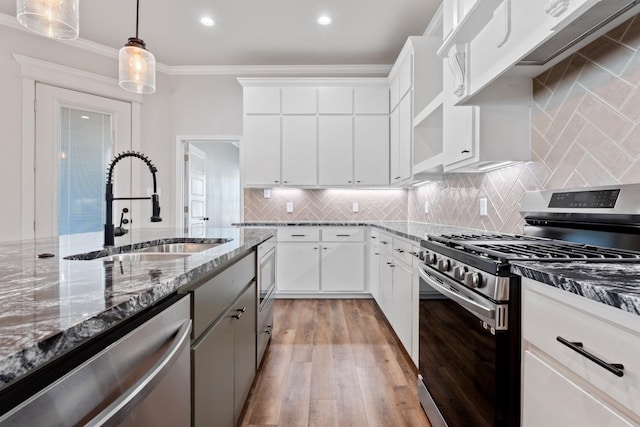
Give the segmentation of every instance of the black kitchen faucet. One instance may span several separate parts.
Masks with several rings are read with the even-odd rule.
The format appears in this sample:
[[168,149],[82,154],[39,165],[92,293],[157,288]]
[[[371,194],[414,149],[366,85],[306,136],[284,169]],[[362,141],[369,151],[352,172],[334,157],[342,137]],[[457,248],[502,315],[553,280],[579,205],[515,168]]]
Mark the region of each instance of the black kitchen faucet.
[[[159,199],[157,192],[156,175],[157,169],[149,159],[145,155],[138,152],[130,151],[126,151],[116,155],[108,167],[105,196],[106,200],[106,216],[104,228],[104,247],[114,246],[115,228],[113,222],[113,200],[146,200],[150,199],[152,202],[152,215],[150,219],[151,222],[161,222]],[[114,167],[119,161],[127,157],[133,157],[138,158],[146,163],[153,177],[153,194],[149,197],[114,197],[112,179]],[[127,232],[120,226],[118,229],[118,236],[125,234]]]

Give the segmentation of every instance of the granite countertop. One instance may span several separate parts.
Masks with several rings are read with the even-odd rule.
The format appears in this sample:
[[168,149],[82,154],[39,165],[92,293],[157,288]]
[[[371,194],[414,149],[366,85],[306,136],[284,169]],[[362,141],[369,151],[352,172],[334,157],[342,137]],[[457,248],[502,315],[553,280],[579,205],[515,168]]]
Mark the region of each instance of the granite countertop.
[[419,242],[424,239],[430,234],[435,235],[471,232],[477,233],[487,231],[440,224],[405,221],[381,221],[359,222],[328,222],[330,221],[320,222],[300,221],[298,222],[247,222],[232,224],[241,227],[279,227],[322,226],[326,227],[345,226],[365,227],[369,226],[398,235],[398,236]]
[[511,263],[511,272],[534,280],[587,298],[625,311],[640,316],[640,264],[634,263],[621,263],[573,262],[569,263],[549,262],[521,261]]
[[[209,228],[202,238],[227,238],[232,240],[219,246],[179,259],[156,261],[107,263],[99,259],[89,260],[64,260],[65,256],[100,250],[103,242],[103,233],[91,233],[14,242],[0,243],[0,267],[3,277],[0,283],[0,378],[0,390],[93,337],[172,294],[184,285],[223,266],[229,261],[274,235],[274,230],[263,228]],[[169,242],[173,238],[190,237],[177,229],[156,228],[135,230],[124,236],[116,238],[116,247],[102,253],[115,253],[148,245]],[[42,253],[54,254],[49,258],[37,258]]]

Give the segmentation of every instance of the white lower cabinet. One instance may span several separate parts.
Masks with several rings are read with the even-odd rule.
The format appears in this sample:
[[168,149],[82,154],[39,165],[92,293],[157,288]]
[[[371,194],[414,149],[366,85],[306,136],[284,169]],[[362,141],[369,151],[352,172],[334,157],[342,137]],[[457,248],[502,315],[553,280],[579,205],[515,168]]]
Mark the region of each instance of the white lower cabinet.
[[355,293],[365,293],[365,258],[364,229],[355,227],[337,227],[315,228],[284,227],[278,231],[277,284],[278,294],[290,296],[318,295],[344,292]]
[[380,304],[380,269],[381,259],[379,237],[379,231],[371,230],[369,234],[369,241],[367,265],[368,265],[368,286],[372,296],[377,303]]
[[322,242],[321,277],[321,289],[324,291],[364,291],[364,248],[362,244],[358,243]]
[[575,383],[554,368],[552,362],[547,363],[528,350],[524,352],[524,376],[523,381],[525,385],[523,395],[524,404],[522,417],[524,426],[565,427],[569,426],[620,427],[629,427],[634,425],[615,412],[585,389]]
[[[640,317],[523,277],[522,345],[523,349],[523,394],[522,423],[523,427],[552,426],[579,426],[583,427],[618,426],[640,426],[640,335]],[[613,373],[610,365],[621,364],[624,368]],[[591,355],[602,362],[597,363],[586,355]]]
[[288,242],[284,243],[278,243],[277,251],[278,255],[277,260],[277,287],[278,291],[312,291],[316,292],[320,290],[320,250],[318,242],[310,243],[295,243]]
[[393,237],[385,233],[380,233],[380,243],[387,242],[381,246],[378,277],[379,289],[379,298],[377,302],[405,349],[417,366],[418,360],[418,314],[419,280],[414,272],[412,259],[419,249],[414,247],[411,243],[399,238]]

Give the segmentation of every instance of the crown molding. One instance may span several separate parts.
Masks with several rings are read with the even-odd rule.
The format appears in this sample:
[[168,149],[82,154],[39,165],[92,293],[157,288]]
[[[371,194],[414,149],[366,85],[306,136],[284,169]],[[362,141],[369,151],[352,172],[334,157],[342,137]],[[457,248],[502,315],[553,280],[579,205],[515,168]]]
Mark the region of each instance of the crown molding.
[[[169,75],[223,75],[244,76],[261,75],[259,76],[296,75],[357,75],[362,76],[373,75],[386,77],[390,72],[392,65],[382,64],[340,65],[200,65],[172,66],[157,62],[156,67],[157,71]],[[74,40],[55,40],[55,41],[107,57],[117,59],[119,50],[84,39],[79,38]],[[35,35],[36,34],[22,26],[14,16],[0,13],[0,25]]]
[[387,64],[371,65],[366,64],[362,65],[214,65],[192,66],[169,66],[166,73],[172,75],[226,75],[245,76],[256,75],[265,76],[288,75],[351,75],[371,75],[386,76],[389,72],[392,66]]

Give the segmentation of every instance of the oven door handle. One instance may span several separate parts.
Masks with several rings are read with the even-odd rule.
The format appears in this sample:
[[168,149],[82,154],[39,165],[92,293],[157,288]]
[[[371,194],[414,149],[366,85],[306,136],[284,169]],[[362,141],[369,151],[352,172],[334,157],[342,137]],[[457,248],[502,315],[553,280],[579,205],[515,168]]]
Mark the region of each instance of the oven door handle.
[[[431,286],[435,288],[439,292],[448,297],[471,312],[479,315],[486,319],[495,320],[496,314],[496,309],[483,306],[475,301],[465,297],[462,293],[464,288],[452,281],[436,272],[427,273],[427,272],[422,265],[418,265],[418,272],[421,278],[427,282]],[[432,274],[448,282],[448,286],[455,290],[447,288],[431,278],[428,274]]]

